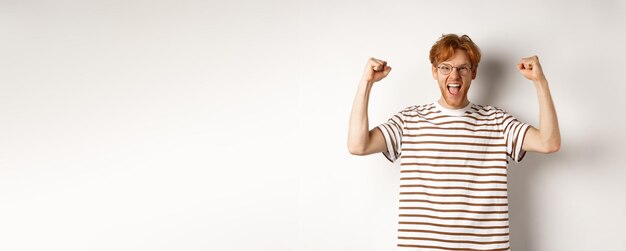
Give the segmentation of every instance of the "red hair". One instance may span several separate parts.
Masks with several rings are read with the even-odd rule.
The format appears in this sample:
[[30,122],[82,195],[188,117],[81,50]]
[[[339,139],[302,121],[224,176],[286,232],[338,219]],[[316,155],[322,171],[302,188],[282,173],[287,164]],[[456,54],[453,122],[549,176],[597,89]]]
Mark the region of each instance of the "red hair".
[[469,36],[465,35],[459,36],[455,34],[446,34],[441,36],[435,44],[431,47],[429,58],[432,65],[436,67],[440,63],[449,59],[452,58],[456,50],[457,49],[461,49],[466,51],[469,57],[471,63],[472,71],[475,75],[481,56],[480,50],[475,43],[471,40]]

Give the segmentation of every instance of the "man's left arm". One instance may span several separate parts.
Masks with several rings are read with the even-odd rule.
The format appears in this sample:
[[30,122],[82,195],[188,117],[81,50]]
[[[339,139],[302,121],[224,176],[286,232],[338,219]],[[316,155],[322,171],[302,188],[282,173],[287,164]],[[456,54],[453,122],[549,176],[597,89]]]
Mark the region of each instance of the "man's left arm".
[[526,151],[531,151],[545,153],[552,153],[560,150],[561,141],[559,128],[555,109],[548,85],[548,82],[543,72],[537,56],[534,56],[526,58],[522,58],[517,67],[522,75],[533,82],[536,88],[539,102],[540,114],[539,127],[538,129],[531,126],[525,135],[522,145],[522,149]]

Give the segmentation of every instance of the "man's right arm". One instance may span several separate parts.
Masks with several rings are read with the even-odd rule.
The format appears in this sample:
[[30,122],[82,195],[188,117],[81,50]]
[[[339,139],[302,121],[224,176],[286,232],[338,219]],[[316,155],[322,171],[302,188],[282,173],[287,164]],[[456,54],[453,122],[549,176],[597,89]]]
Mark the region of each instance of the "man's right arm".
[[374,83],[383,79],[391,71],[391,67],[387,66],[385,61],[379,60],[374,58],[370,58],[365,68],[364,74],[359,84],[356,96],[352,108],[349,125],[348,146],[349,152],[354,155],[366,155],[386,151],[387,149],[384,137],[378,128],[369,129],[368,116],[368,105],[370,92]]

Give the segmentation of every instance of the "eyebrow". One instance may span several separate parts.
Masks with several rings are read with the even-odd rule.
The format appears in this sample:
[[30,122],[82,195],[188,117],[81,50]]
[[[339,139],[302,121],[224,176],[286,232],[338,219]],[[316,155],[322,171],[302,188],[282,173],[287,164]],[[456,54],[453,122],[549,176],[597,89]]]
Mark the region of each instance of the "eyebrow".
[[[463,63],[465,64],[462,64],[458,66],[455,67],[460,67],[464,66],[469,67],[472,65],[468,63]],[[444,64],[448,65],[453,66],[453,64],[445,62],[440,63],[443,64]]]

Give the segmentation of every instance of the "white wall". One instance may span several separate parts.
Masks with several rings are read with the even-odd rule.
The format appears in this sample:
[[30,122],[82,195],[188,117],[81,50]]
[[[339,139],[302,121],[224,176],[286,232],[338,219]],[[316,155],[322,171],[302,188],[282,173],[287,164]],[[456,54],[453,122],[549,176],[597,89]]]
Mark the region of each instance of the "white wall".
[[482,50],[483,60],[469,96],[472,102],[500,106],[524,121],[538,126],[538,106],[534,87],[514,70],[520,57],[538,54],[548,78],[559,117],[563,141],[561,152],[550,155],[528,153],[522,163],[511,164],[509,178],[512,250],[624,250],[626,229],[625,172],[621,152],[626,135],[624,76],[626,5],[618,1],[514,1],[400,1],[394,2],[366,1],[7,1],[0,1],[0,250],[393,250],[395,246],[399,163],[390,164],[381,154],[362,157],[349,155],[346,145],[349,115],[360,76],[368,56],[386,59],[394,69],[388,78],[374,86],[369,107],[370,127],[376,126],[403,107],[435,101],[439,93],[429,72],[428,49],[442,33],[469,34]]

